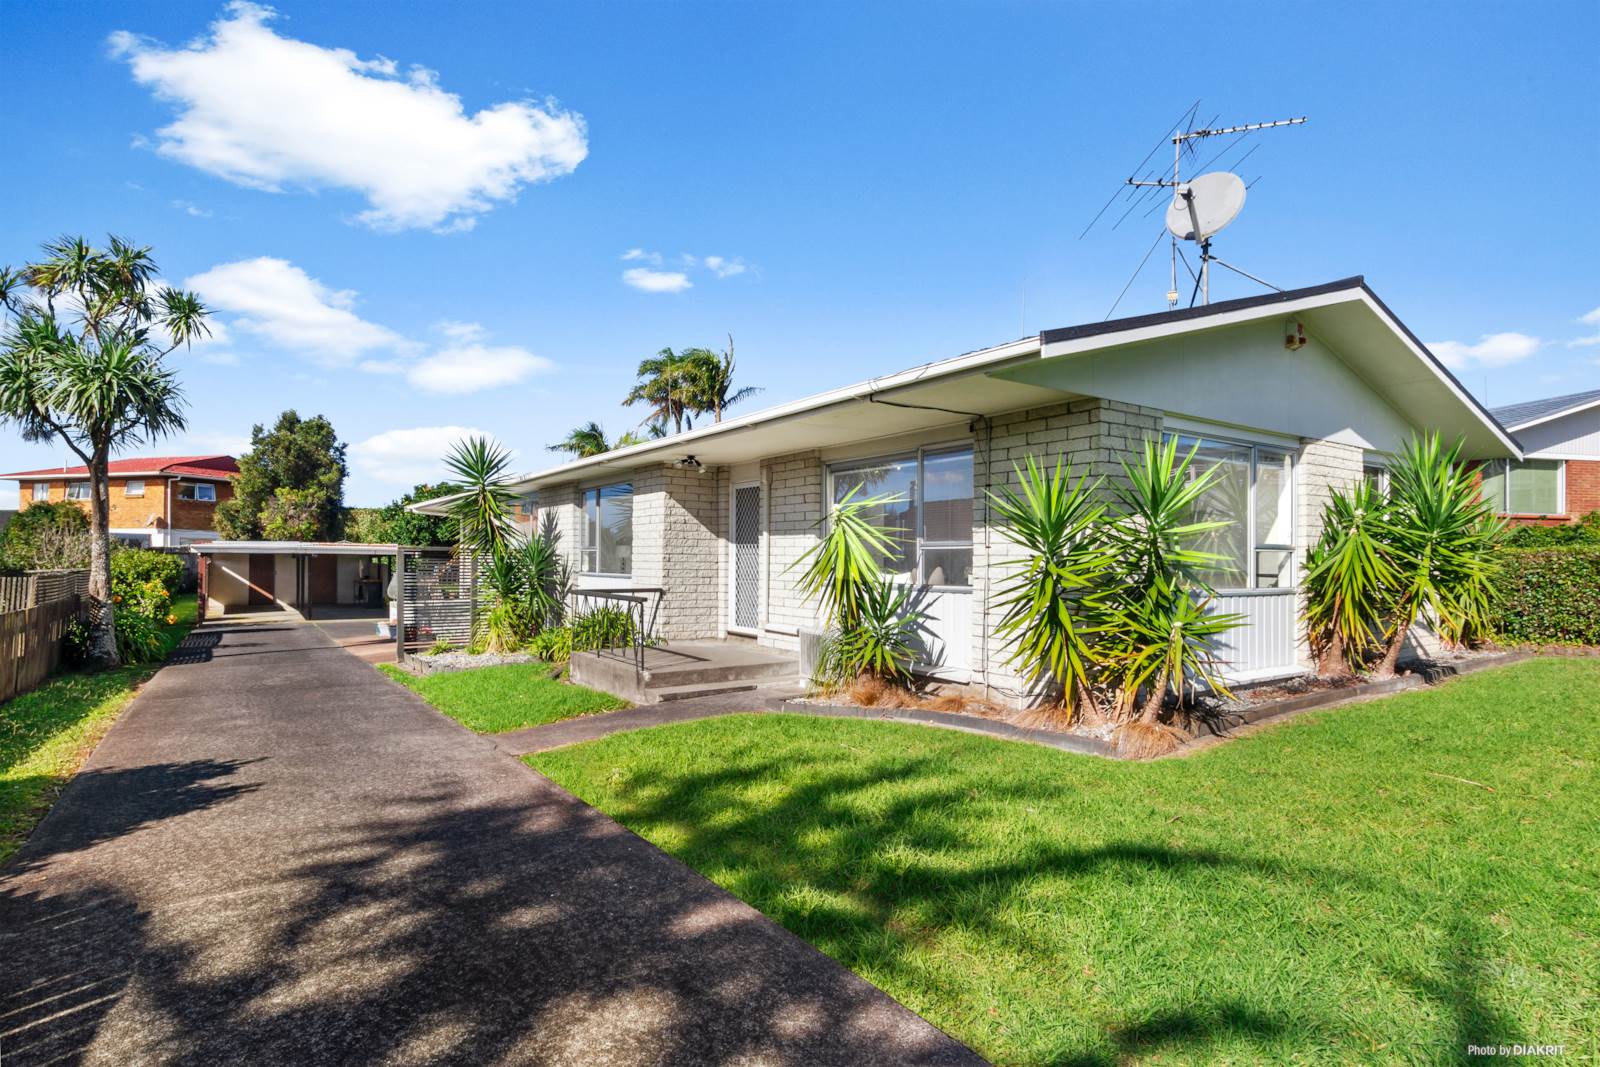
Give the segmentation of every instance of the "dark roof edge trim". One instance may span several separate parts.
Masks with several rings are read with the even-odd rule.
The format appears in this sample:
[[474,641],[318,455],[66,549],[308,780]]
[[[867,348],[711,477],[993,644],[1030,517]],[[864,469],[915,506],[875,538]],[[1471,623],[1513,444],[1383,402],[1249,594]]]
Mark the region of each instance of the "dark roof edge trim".
[[1363,276],[1358,275],[1314,286],[1236,299],[1195,307],[1042,331],[1039,339],[1043,345],[1201,318],[1260,307],[1264,307],[1343,290],[1361,288],[1372,294],[1366,287]]

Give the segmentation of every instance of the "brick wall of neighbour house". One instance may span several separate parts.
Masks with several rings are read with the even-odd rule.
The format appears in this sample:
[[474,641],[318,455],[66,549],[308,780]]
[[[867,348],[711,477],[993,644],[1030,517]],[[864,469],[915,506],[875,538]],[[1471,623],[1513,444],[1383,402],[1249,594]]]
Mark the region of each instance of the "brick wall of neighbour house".
[[1565,463],[1566,479],[1566,512],[1575,520],[1596,511],[1600,511],[1600,460],[1570,460]]
[[818,539],[817,523],[823,507],[824,471],[819,455],[814,451],[769,458],[760,464],[766,497],[765,557],[764,569],[766,616],[759,640],[764,644],[791,650],[798,647],[797,628],[817,626],[819,620],[816,605],[800,594],[798,586],[803,569],[797,562]]
[[233,486],[229,483],[214,483],[216,492],[216,503],[195,501],[186,501],[178,499],[181,482],[174,482],[171,492],[172,500],[172,512],[170,526],[176,529],[214,529],[215,505],[232,498],[233,494]]
[[993,633],[1005,612],[997,598],[1009,571],[1006,563],[1022,554],[1004,535],[998,520],[992,520],[984,489],[1019,488],[1017,469],[1031,455],[1053,468],[1059,456],[1065,458],[1075,476],[1104,477],[1108,482],[1122,478],[1122,460],[1133,462],[1141,453],[1145,439],[1159,437],[1163,418],[1158,410],[1107,400],[1086,398],[1002,415],[976,428],[974,447],[974,598],[972,649],[974,667],[973,684],[985,687],[992,698],[1019,705],[1032,697],[1019,672],[1007,663],[1007,651]]
[[[171,490],[172,515],[169,522],[166,514],[168,490],[165,478],[145,478],[143,496],[128,496],[126,478],[112,478],[108,486],[109,525],[112,529],[153,531],[170,528],[177,529],[210,530],[214,528],[213,521],[215,504],[209,502],[181,501],[177,497],[179,483],[175,482]],[[68,480],[49,482],[49,501],[56,502],[66,500]],[[231,498],[234,490],[229,482],[214,483],[218,503]],[[26,507],[34,503],[31,483],[22,483],[21,504]],[[88,514],[89,501],[75,501]]]

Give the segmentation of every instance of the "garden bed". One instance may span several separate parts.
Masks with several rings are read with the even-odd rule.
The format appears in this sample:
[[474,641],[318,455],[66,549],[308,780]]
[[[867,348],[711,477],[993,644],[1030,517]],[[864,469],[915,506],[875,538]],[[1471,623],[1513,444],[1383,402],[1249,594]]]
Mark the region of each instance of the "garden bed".
[[544,662],[538,657],[528,652],[504,653],[472,653],[462,650],[434,654],[426,653],[406,656],[399,668],[416,676],[473,670],[486,667]]

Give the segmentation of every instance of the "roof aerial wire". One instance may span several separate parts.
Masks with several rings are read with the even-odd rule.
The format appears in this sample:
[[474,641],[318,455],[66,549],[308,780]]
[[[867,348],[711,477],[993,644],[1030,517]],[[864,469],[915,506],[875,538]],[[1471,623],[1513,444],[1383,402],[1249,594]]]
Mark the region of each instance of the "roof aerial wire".
[[1156,248],[1167,235],[1167,229],[1163,227],[1145,255],[1102,321],[1109,320],[1125,295],[1144,268]]
[[[1201,102],[1198,98],[1185,113],[1130,172],[1136,174],[1172,136],[1177,130],[1191,120]],[[1116,199],[1120,195],[1128,190],[1125,185],[1118,188],[1080,234],[1079,241],[1084,237]]]

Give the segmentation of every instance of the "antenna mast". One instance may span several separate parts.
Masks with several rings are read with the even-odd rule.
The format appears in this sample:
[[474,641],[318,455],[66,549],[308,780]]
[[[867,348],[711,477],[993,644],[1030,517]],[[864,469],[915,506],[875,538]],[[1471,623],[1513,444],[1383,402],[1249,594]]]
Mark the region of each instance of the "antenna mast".
[[[1230,265],[1211,254],[1211,233],[1221,226],[1213,226],[1209,233],[1202,227],[1192,183],[1185,184],[1181,177],[1183,150],[1189,142],[1212,137],[1236,134],[1242,137],[1255,131],[1307,123],[1307,116],[1223,127],[1206,127],[1174,133],[1170,139],[1175,153],[1171,179],[1140,179],[1131,175],[1124,183],[1128,187],[1155,188],[1173,188],[1174,194],[1173,211],[1181,202],[1191,226],[1191,238],[1199,245],[1201,264],[1195,287],[1203,303],[1209,304],[1210,263],[1215,262],[1269,288],[1276,288],[1258,278]],[[1177,283],[1178,235],[1174,230],[1171,236],[1171,284],[1167,294],[1169,309],[1177,307],[1179,296]],[[1171,214],[1169,209],[1169,230]]]

